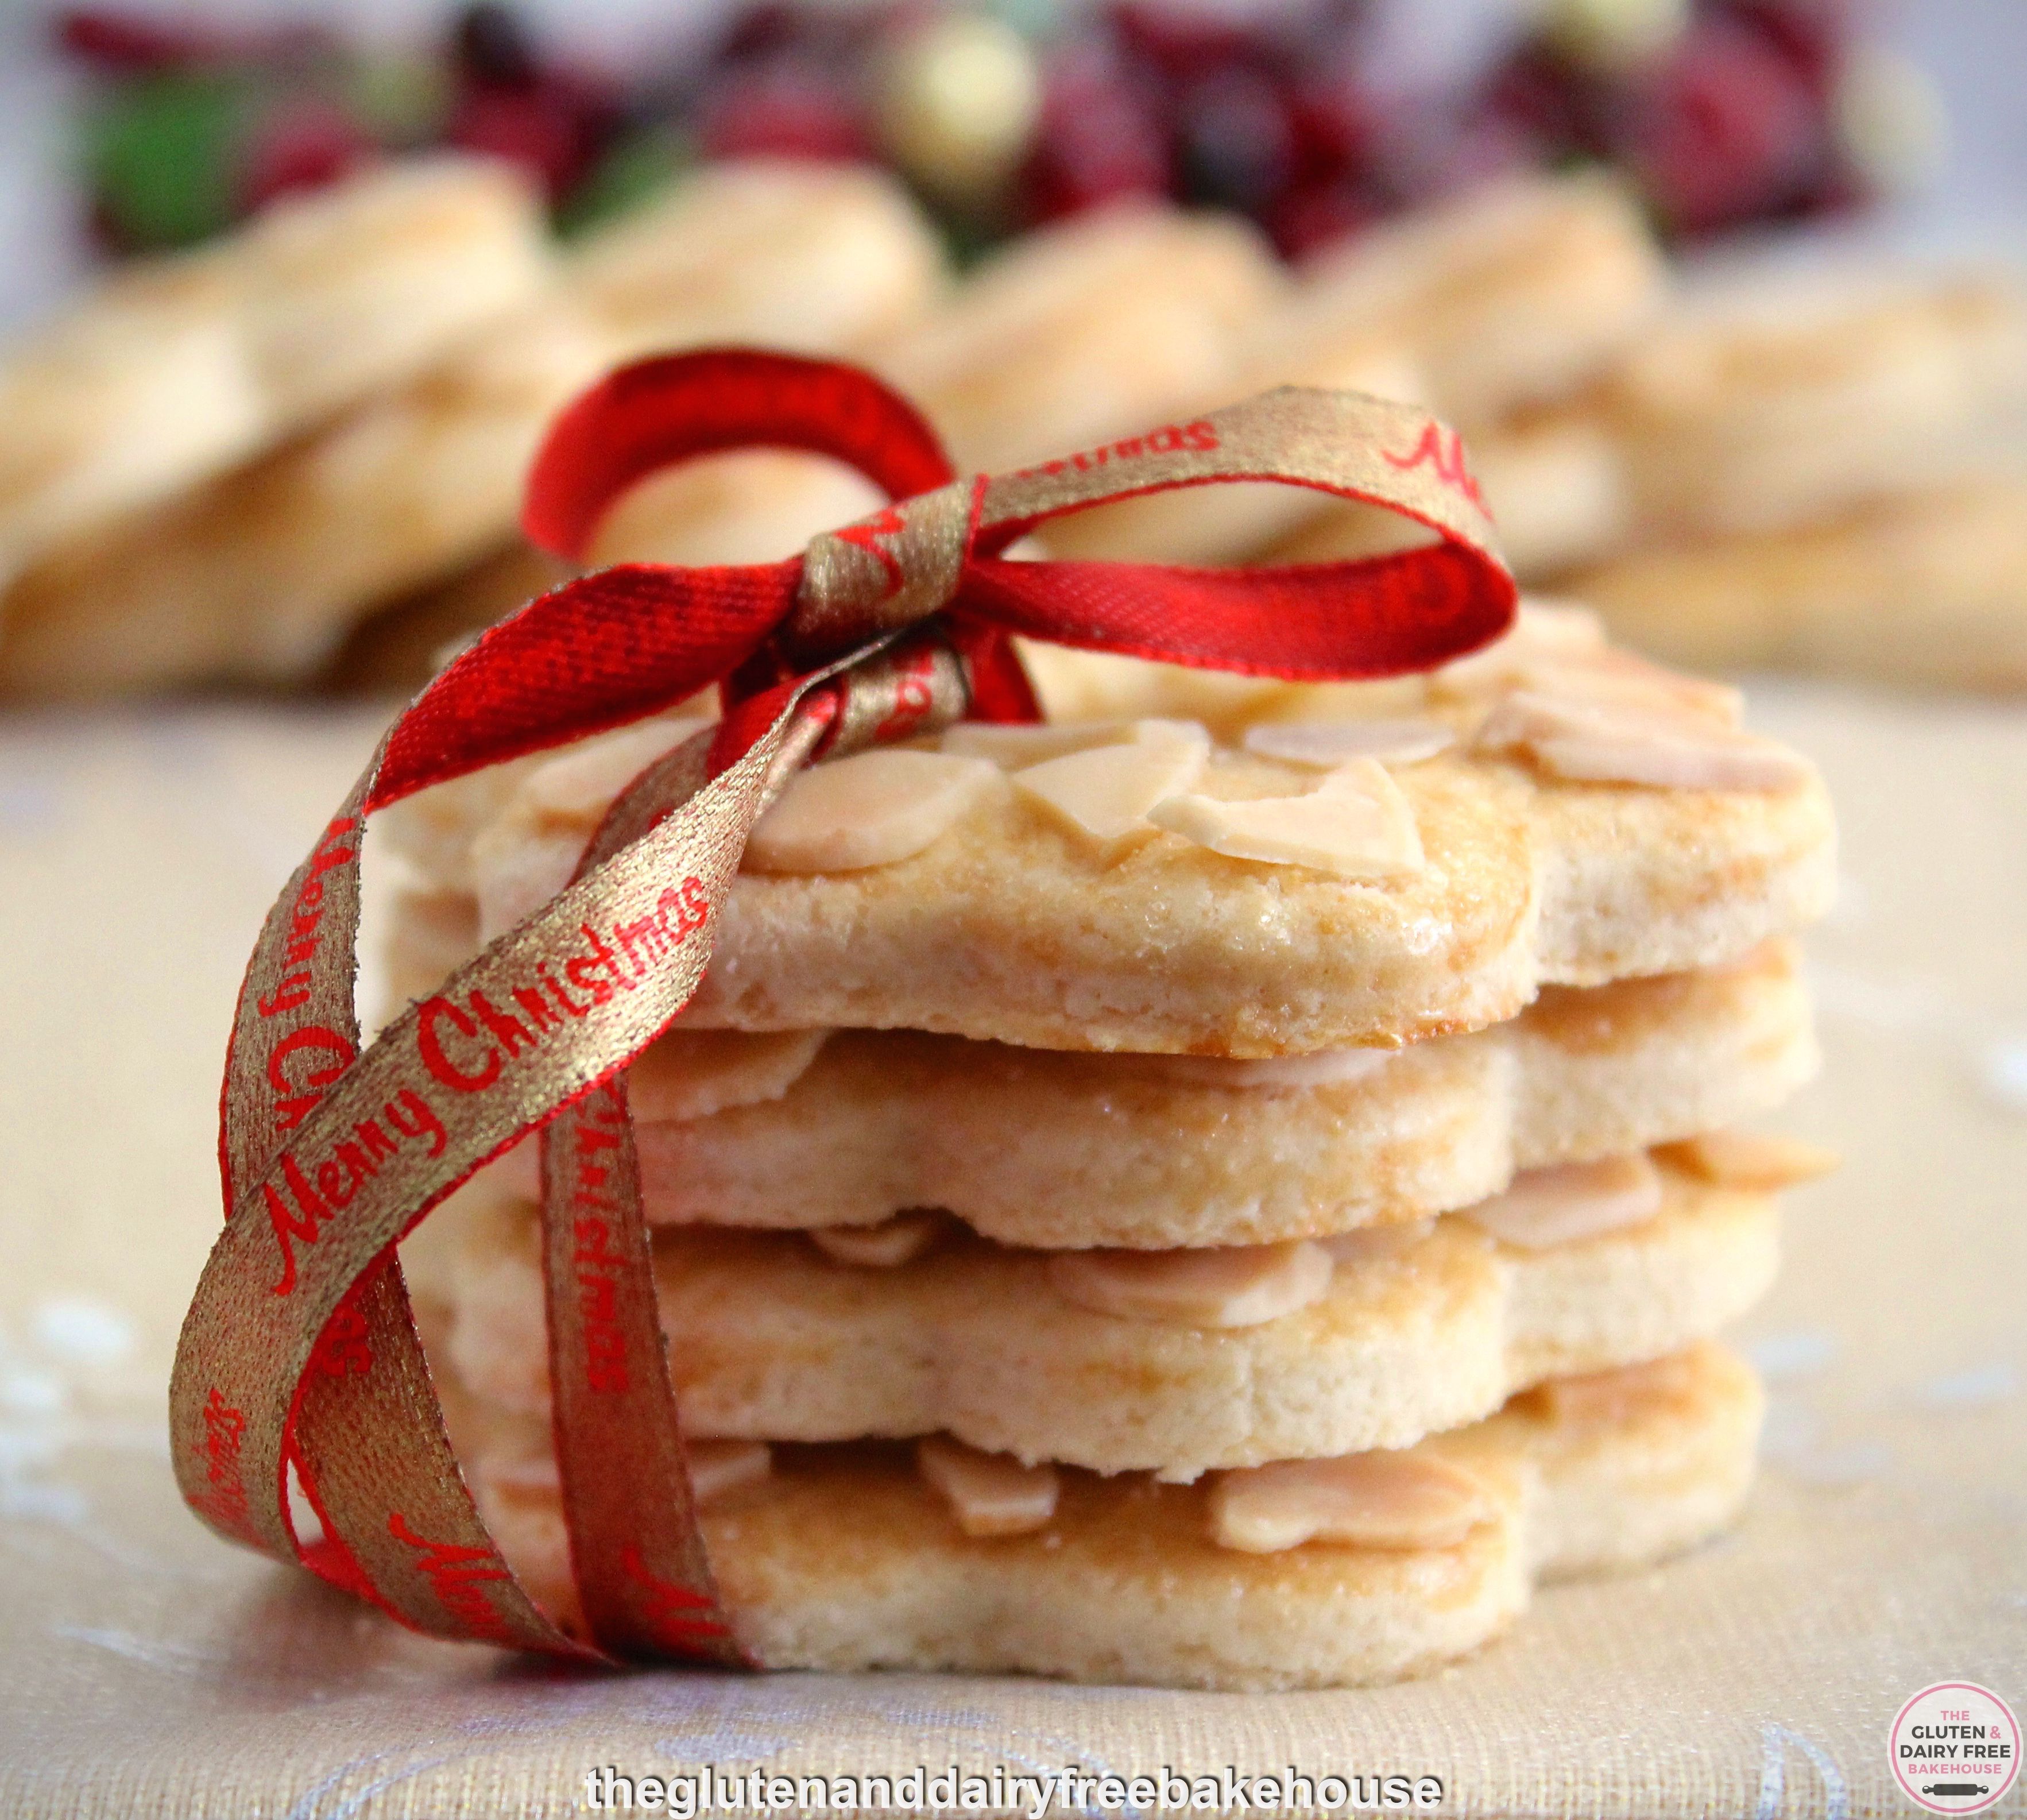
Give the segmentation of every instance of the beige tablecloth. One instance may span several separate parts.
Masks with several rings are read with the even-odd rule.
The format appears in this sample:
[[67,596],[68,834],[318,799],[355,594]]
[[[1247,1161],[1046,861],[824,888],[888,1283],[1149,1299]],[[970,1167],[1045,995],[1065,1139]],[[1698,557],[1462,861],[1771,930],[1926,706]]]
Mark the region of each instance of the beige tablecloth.
[[[211,1147],[220,1050],[234,987],[260,913],[366,752],[365,718],[216,708],[0,723],[0,1811],[342,1817],[581,1811],[587,1769],[904,1772],[910,1768],[1352,1771],[1440,1776],[1448,1814],[1860,1816],[1912,1813],[1889,1773],[1885,1731],[1903,1699],[1931,1682],[1969,1678],[2027,1704],[2027,713],[1767,688],[1759,718],[1820,755],[1839,794],[1847,841],[1843,907],[1813,943],[1829,1067],[1788,1124],[1845,1152],[1844,1173],[1794,1199],[1786,1275],[1745,1335],[1774,1390],[1763,1483],[1737,1534],[1657,1573],[1549,1591],[1509,1637],[1433,1679],[1382,1691],[1243,1698],[917,1677],[726,1678],[671,1671],[579,1677],[410,1637],[332,1593],[217,1543],[181,1509],[164,1457],[162,1392],[179,1314],[218,1218]],[[1998,1811],[2027,1813],[2027,1781]]]

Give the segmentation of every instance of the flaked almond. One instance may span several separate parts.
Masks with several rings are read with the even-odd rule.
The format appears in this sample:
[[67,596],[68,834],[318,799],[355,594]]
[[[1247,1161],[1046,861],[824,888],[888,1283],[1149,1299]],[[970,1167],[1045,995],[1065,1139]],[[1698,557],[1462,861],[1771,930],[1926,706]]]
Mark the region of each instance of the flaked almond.
[[940,739],[940,749],[951,755],[986,759],[1007,770],[1017,770],[1065,755],[1103,746],[1128,743],[1133,739],[1135,722],[1122,719],[1084,722],[1001,725],[962,721],[946,729]]
[[1527,1250],[1547,1249],[1638,1224],[1655,1216],[1661,1207],[1662,1191],[1660,1175],[1645,1153],[1634,1153],[1585,1162],[1563,1164],[1520,1172],[1505,1192],[1464,1210],[1464,1216],[1504,1243]]
[[1433,1217],[1414,1220],[1391,1222],[1327,1236],[1316,1241],[1339,1266],[1354,1267],[1401,1255],[1423,1242],[1434,1231],[1436,1222]]
[[1412,1452],[1375,1451],[1330,1459],[1279,1462],[1221,1474],[1209,1493],[1209,1512],[1213,1537],[1221,1547],[1253,1553],[1277,1552],[1315,1541],[1392,1550],[1453,1547],[1497,1512],[1492,1493],[1478,1479],[1449,1461]]
[[1069,753],[1021,770],[1012,775],[1015,787],[1080,835],[1109,851],[1152,833],[1147,812],[1157,803],[1191,787],[1198,779],[1210,750],[1208,733],[1193,722],[1145,721],[1135,723],[1130,740]]
[[1753,1192],[1773,1192],[1819,1178],[1839,1166],[1835,1152],[1793,1137],[1721,1130],[1660,1147],[1656,1155],[1674,1168],[1719,1187]]
[[492,1455],[483,1460],[478,1474],[492,1490],[513,1497],[536,1497],[556,1494],[560,1489],[560,1472],[552,1453],[532,1451]]
[[[693,1494],[700,1507],[716,1501],[767,1479],[771,1467],[771,1450],[765,1442],[741,1439],[696,1439],[688,1442],[685,1450]],[[497,1490],[522,1497],[553,1495],[560,1490],[561,1478],[556,1457],[547,1451],[493,1456],[481,1468],[483,1479]]]
[[1671,670],[1628,652],[1608,647],[1577,659],[1525,662],[1515,667],[1512,687],[1556,698],[1619,703],[1708,719],[1735,729],[1744,718],[1744,692],[1732,685]]
[[743,1439],[702,1439],[689,1442],[685,1450],[693,1493],[699,1506],[708,1505],[766,1480],[771,1472],[771,1451],[766,1442]]
[[1601,620],[1589,609],[1530,600],[1521,604],[1512,626],[1505,634],[1477,651],[1444,665],[1429,674],[1429,688],[1438,696],[1471,696],[1511,685],[1518,669],[1529,664],[1582,656],[1607,648]]
[[1250,727],[1242,738],[1245,749],[1259,756],[1319,769],[1331,769],[1364,757],[1383,764],[1412,764],[1432,757],[1457,742],[1453,729],[1439,722],[1415,719],[1354,719],[1334,722],[1271,723]]
[[546,762],[530,773],[522,787],[522,800],[541,814],[595,825],[630,783],[644,769],[709,724],[700,718],[650,721],[600,736]]
[[658,1039],[631,1066],[626,1082],[632,1111],[637,1120],[655,1121],[683,1121],[705,1117],[729,1107],[780,1099],[813,1062],[830,1033],[822,1030],[755,1032],[686,1028],[679,1025]]
[[980,759],[906,749],[877,749],[811,767],[797,774],[752,829],[744,862],[749,870],[781,873],[810,873],[862,869],[895,863],[922,851],[1001,784],[998,767]]
[[999,1537],[1031,1532],[1045,1527],[1055,1512],[1061,1486],[1054,1468],[1046,1464],[1025,1467],[1010,1455],[982,1452],[941,1435],[924,1438],[917,1443],[916,1461],[920,1475],[945,1498],[960,1529],[969,1537]]
[[807,1237],[822,1252],[837,1263],[858,1268],[891,1268],[906,1264],[922,1254],[944,1230],[944,1217],[932,1210],[918,1209],[902,1212],[875,1224],[862,1227],[841,1226],[809,1229]]
[[1065,1300],[1098,1312],[1135,1320],[1204,1328],[1236,1328],[1268,1322],[1314,1303],[1327,1291],[1333,1267],[1330,1254],[1313,1242],[1294,1241],[1256,1246],[1146,1251],[1107,1249],[1054,1253],[1046,1266],[1050,1286]]
[[1152,806],[1147,818],[1156,825],[1225,856],[1262,863],[1302,866],[1349,879],[1371,882],[1410,876],[1427,864],[1412,812],[1400,788],[1381,765],[1363,758],[1329,772],[1315,789],[1303,796],[1224,801],[1195,793],[1172,796]]
[[1693,1398],[1700,1380],[1694,1353],[1675,1354],[1656,1360],[1594,1372],[1552,1378],[1525,1394],[1524,1405],[1559,1423],[1578,1427],[1620,1427],[1644,1412]]
[[1232,1089],[1294,1089],[1341,1084],[1364,1080],[1381,1070],[1397,1051],[1354,1047],[1300,1055],[1255,1058],[1140,1054],[1130,1058],[1137,1071],[1183,1083]]
[[1799,787],[1814,773],[1801,755],[1776,741],[1721,727],[1701,717],[1631,703],[1547,696],[1521,689],[1501,700],[1479,730],[1475,744],[1480,751],[1526,751],[1546,772],[1569,780],[1692,789],[1778,791]]

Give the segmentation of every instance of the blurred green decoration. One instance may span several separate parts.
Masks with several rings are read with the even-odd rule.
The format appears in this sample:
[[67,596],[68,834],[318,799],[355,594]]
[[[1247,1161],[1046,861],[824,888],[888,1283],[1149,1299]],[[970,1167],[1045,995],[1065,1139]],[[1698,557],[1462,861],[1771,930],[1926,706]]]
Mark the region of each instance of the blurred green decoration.
[[100,222],[118,243],[139,251],[185,247],[223,231],[235,220],[238,207],[237,157],[256,104],[253,84],[242,75],[232,72],[169,72],[124,81],[98,99],[87,118],[87,161]]
[[659,123],[623,132],[596,162],[587,176],[556,207],[554,218],[558,233],[567,239],[597,227],[648,202],[673,184],[695,161],[695,153],[687,139],[669,124]]

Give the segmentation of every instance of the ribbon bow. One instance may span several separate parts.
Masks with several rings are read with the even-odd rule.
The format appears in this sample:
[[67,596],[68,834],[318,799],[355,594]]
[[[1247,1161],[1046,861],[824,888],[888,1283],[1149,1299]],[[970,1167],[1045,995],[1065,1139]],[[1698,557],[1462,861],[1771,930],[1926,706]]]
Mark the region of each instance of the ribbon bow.
[[[971,718],[1022,721],[1037,714],[1010,634],[1205,667],[1292,678],[1368,677],[1429,667],[1495,637],[1511,621],[1515,596],[1455,435],[1413,407],[1298,388],[1010,474],[959,480],[922,418],[866,373],[759,352],[719,351],[644,362],[616,374],[563,413],[534,464],[524,523],[537,543],[578,559],[610,502],[639,477],[674,461],[752,445],[802,449],[852,464],[897,502],[782,563],[714,569],[623,565],[564,585],[499,625],[437,677],[402,716],[268,916],[243,983],[227,1063],[220,1147],[227,1220],[184,1323],[170,1392],[172,1456],[186,1501],[221,1535],[313,1570],[421,1631],[593,1660],[651,1655],[749,1665],[717,1594],[699,1527],[658,1321],[623,1072],[694,994],[750,828],[800,764]],[[723,685],[724,718],[641,774],[615,803],[566,890],[396,1018],[363,1050],[353,1004],[361,836],[368,814],[425,787],[659,711],[713,682]],[[554,1432],[579,1611],[546,1614],[500,1558],[460,1474],[415,1327],[394,1244],[474,1169],[539,1129]],[[1428,546],[1355,563],[1242,571],[1008,559],[1007,548],[1049,518],[1111,500],[1183,486],[1258,480],[1298,485],[1388,508],[1439,533]],[[314,1527],[291,1516],[291,1478],[317,1515]]]

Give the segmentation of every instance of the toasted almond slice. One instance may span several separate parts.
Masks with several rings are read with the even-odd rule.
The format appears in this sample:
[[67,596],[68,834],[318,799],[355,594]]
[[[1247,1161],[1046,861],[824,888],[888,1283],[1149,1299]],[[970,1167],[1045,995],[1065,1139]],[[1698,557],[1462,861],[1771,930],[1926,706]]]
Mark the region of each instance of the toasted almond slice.
[[766,873],[807,873],[862,869],[895,863],[922,851],[1001,783],[1001,773],[985,760],[906,749],[878,749],[814,766],[798,774],[755,825],[748,840],[744,862],[749,869]]
[[1409,1221],[1398,1221],[1326,1236],[1316,1241],[1338,1265],[1354,1267],[1401,1254],[1426,1239],[1435,1230],[1436,1220],[1432,1217]]
[[1744,718],[1744,692],[1732,685],[1667,669],[1630,652],[1609,647],[1572,659],[1550,659],[1518,663],[1512,674],[1513,687],[1550,697],[1651,707],[1660,712],[1685,714],[1736,729]]
[[525,1453],[502,1453],[487,1459],[482,1471],[492,1489],[512,1495],[533,1497],[556,1493],[560,1488],[560,1472],[552,1453],[529,1451]]
[[940,749],[949,754],[985,759],[1010,770],[1017,770],[1070,754],[1100,747],[1129,743],[1134,739],[1135,722],[1121,719],[1085,722],[1004,725],[962,722],[947,728],[940,737]]
[[1312,1241],[1294,1241],[1266,1245],[1151,1251],[1099,1250],[1054,1253],[1047,1261],[1050,1287],[1072,1303],[1112,1316],[1196,1327],[1233,1328],[1261,1324],[1306,1307],[1327,1291],[1334,1267],[1329,1253]]
[[1529,663],[1571,659],[1607,648],[1604,628],[1597,614],[1586,608],[1527,600],[1521,604],[1513,625],[1504,636],[1475,652],[1444,665],[1429,674],[1429,686],[1438,696],[1470,696],[1509,685],[1517,667]]
[[689,1441],[685,1450],[692,1491],[699,1506],[711,1504],[768,1479],[771,1470],[771,1449],[766,1442],[743,1439],[700,1439]]
[[1474,742],[1479,751],[1524,750],[1551,773],[1574,781],[1694,789],[1780,790],[1797,787],[1814,773],[1805,759],[1778,742],[1719,726],[1689,714],[1629,703],[1554,696],[1522,690],[1505,697],[1488,717]]
[[634,1117],[644,1120],[681,1121],[705,1117],[729,1107],[778,1100],[810,1066],[831,1033],[822,1030],[764,1032],[691,1029],[679,1026],[656,1040],[632,1066],[627,1076],[627,1091]]
[[1172,796],[1150,807],[1147,818],[1156,825],[1228,857],[1270,864],[1304,866],[1349,879],[1369,881],[1402,877],[1422,869],[1426,862],[1412,810],[1392,777],[1375,760],[1361,758],[1328,773],[1314,790],[1304,796],[1224,801],[1195,793]]
[[1139,1071],[1191,1084],[1234,1089],[1289,1089],[1341,1084],[1366,1079],[1385,1066],[1397,1052],[1362,1047],[1297,1055],[1255,1058],[1146,1054],[1133,1055],[1129,1061]]
[[[693,1493],[699,1505],[711,1504],[767,1478],[771,1468],[771,1449],[765,1442],[741,1439],[692,1439],[685,1448]],[[503,1455],[488,1460],[485,1475],[493,1487],[512,1495],[553,1494],[560,1489],[560,1473],[554,1455],[545,1451]]]
[[1410,764],[1432,757],[1455,743],[1457,736],[1451,727],[1436,721],[1372,719],[1309,722],[1267,723],[1250,727],[1242,738],[1245,749],[1257,755],[1320,769],[1334,768],[1361,757],[1382,763]]
[[889,1268],[904,1265],[921,1254],[941,1234],[945,1224],[942,1216],[932,1210],[919,1209],[902,1212],[873,1225],[862,1227],[833,1227],[809,1229],[807,1237],[822,1252],[838,1263],[858,1268]]
[[1719,1187],[1756,1192],[1772,1192],[1819,1178],[1838,1167],[1839,1157],[1833,1151],[1793,1137],[1721,1130],[1660,1147],[1656,1155],[1672,1166]]
[[1446,1460],[1412,1452],[1375,1451],[1331,1459],[1285,1461],[1220,1474],[1208,1501],[1213,1537],[1223,1547],[1256,1554],[1279,1552],[1314,1541],[1389,1549],[1424,1549],[1453,1547],[1496,1512],[1491,1493],[1477,1478]]
[[969,1537],[995,1537],[1028,1533],[1043,1527],[1054,1514],[1060,1492],[1059,1478],[1051,1465],[1024,1466],[1010,1455],[980,1451],[940,1434],[918,1440],[916,1450],[917,1470],[947,1501],[960,1529]]
[[521,788],[523,801],[541,814],[595,825],[629,784],[644,770],[709,724],[700,718],[654,720],[603,736],[539,766],[530,773]]
[[1014,786],[1083,836],[1109,851],[1153,832],[1146,814],[1154,805],[1195,783],[1210,751],[1208,734],[1195,723],[1147,721],[1135,723],[1132,740],[1076,751],[1022,769],[1012,776]]
[[1594,1372],[1552,1378],[1524,1394],[1522,1405],[1560,1424],[1586,1427],[1617,1426],[1638,1415],[1643,1408],[1693,1395],[1699,1383],[1693,1353],[1673,1355],[1656,1360]]
[[1586,1162],[1558,1165],[1520,1172],[1506,1191],[1464,1210],[1464,1216],[1502,1242],[1528,1250],[1543,1250],[1641,1224],[1657,1214],[1662,1204],[1660,1173],[1645,1153],[1634,1153]]

